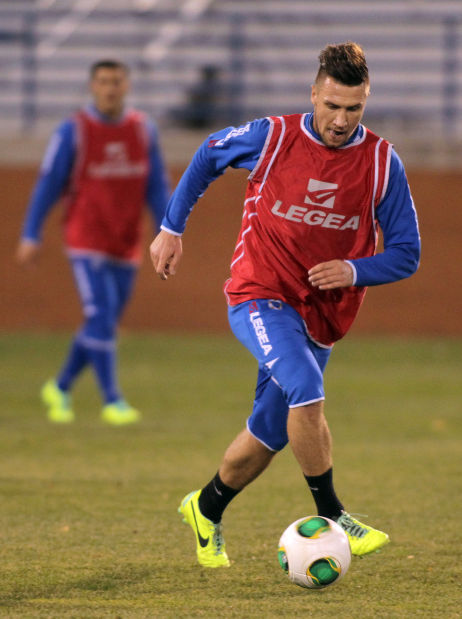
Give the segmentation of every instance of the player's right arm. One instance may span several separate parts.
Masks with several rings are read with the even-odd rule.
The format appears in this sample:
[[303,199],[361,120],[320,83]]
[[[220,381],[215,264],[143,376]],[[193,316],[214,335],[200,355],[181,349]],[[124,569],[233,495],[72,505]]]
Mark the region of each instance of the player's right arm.
[[41,244],[41,232],[44,221],[51,208],[61,195],[69,179],[75,156],[75,123],[71,120],[66,120],[55,131],[49,141],[41,166],[39,178],[35,186],[27,209],[21,237],[16,252],[16,260],[23,265],[29,265],[37,259]]
[[269,128],[269,120],[265,118],[252,121],[240,127],[229,127],[210,135],[200,146],[178,184],[168,204],[159,235],[153,241],[150,248],[151,257],[156,273],[165,280],[170,274],[174,274],[182,253],[181,239],[188,218],[196,202],[204,193],[209,185],[229,167],[246,169],[250,171],[256,166],[265,143]]

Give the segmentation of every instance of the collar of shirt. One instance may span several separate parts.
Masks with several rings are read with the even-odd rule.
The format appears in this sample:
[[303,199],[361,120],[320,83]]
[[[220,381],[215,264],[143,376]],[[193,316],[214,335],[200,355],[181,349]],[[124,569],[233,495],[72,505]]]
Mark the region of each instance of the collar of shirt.
[[[305,127],[311,134],[314,137],[319,141],[322,141],[320,135],[314,130],[313,125],[313,119],[314,113],[312,112],[306,115],[305,120]],[[356,139],[362,137],[364,130],[363,124],[359,124],[348,140],[344,145],[345,146],[350,144]]]
[[99,121],[110,124],[118,124],[123,121],[126,115],[126,110],[124,109],[119,117],[115,118],[116,119],[111,118],[106,115],[102,114],[92,102],[84,107],[85,111],[91,116]]

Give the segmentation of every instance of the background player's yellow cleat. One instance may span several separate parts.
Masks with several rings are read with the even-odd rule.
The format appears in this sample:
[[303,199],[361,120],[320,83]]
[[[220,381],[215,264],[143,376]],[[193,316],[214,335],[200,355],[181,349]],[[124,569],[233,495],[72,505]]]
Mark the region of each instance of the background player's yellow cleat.
[[198,562],[203,566],[212,568],[223,567],[229,567],[230,563],[226,552],[224,538],[223,540],[221,523],[216,524],[203,516],[199,509],[198,500],[201,490],[197,490],[190,493],[184,497],[177,511],[183,515],[183,521],[191,526],[194,532],[196,540],[196,550]]
[[348,537],[352,555],[361,556],[377,551],[389,542],[389,536],[385,533],[379,530],[375,529],[360,522],[345,511],[336,521],[344,530]]
[[51,379],[41,388],[41,398],[43,402],[48,408],[47,415],[48,420],[54,423],[59,423],[63,424],[70,423],[74,421],[75,416],[70,404],[70,398],[67,392],[62,391],[58,386],[55,380]]
[[136,423],[141,419],[141,413],[123,400],[118,400],[118,401],[104,406],[101,413],[101,417],[102,421],[110,425],[114,425],[118,426]]

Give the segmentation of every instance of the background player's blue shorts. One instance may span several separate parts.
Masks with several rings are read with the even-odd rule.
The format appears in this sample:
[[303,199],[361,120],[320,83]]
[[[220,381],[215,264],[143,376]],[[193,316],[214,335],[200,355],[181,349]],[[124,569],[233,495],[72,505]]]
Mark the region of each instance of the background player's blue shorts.
[[119,263],[103,257],[87,255],[87,256],[74,257],[70,259],[85,318],[85,322],[79,335],[89,342],[96,341],[112,341],[115,336],[117,324],[131,294],[137,272],[137,268],[129,264]]
[[295,309],[279,300],[257,299],[229,308],[228,315],[231,328],[236,337],[257,358],[259,369],[253,411],[247,422],[249,431],[260,441],[273,451],[280,451],[288,443],[287,428],[287,417],[289,409],[313,403],[324,399],[323,373],[332,349],[318,346],[308,336],[304,321]]

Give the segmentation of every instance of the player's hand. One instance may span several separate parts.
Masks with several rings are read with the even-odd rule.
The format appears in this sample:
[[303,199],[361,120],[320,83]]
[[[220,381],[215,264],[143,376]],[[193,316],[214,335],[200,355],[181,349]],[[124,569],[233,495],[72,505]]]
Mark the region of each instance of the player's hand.
[[19,243],[16,252],[16,261],[22,266],[28,266],[35,265],[37,262],[41,247],[40,243],[30,240],[26,239],[22,239]]
[[172,234],[166,231],[161,230],[150,246],[150,254],[153,265],[156,272],[163,281],[169,278],[167,276],[176,274],[176,269],[182,255],[182,244],[181,237]]
[[342,260],[333,260],[327,262],[321,263],[311,268],[308,272],[308,278],[310,283],[321,290],[328,290],[343,287],[347,287],[353,285],[354,275],[353,270],[350,264]]

